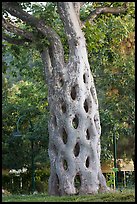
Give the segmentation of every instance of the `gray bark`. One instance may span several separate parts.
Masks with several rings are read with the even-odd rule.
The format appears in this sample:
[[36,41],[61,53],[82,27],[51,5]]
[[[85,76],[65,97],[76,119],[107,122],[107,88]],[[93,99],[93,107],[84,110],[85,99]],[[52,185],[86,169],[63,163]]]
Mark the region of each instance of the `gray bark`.
[[[52,72],[48,78],[52,81],[49,81],[49,102],[51,115],[51,119],[49,123],[49,154],[51,170],[49,181],[49,194],[54,195],[70,195],[79,193],[80,194],[92,194],[97,193],[101,188],[103,192],[108,190],[105,179],[101,172],[100,161],[100,137],[101,131],[98,107],[98,102],[93,79],[88,61],[85,39],[80,27],[79,21],[72,2],[59,2],[58,5],[59,12],[63,20],[66,33],[68,38],[69,48],[69,62],[65,64],[51,68]],[[50,66],[50,64],[46,66]]]

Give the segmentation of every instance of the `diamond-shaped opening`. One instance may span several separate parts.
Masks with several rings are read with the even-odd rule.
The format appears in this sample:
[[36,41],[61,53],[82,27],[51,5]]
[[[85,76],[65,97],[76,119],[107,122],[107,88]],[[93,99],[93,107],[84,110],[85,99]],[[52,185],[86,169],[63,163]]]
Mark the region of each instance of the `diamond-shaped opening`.
[[66,160],[64,158],[63,162],[63,166],[64,170],[67,170],[68,168],[68,164]]
[[88,141],[90,138],[89,130],[87,128],[86,133],[86,137]]
[[67,142],[68,135],[67,134],[65,129],[63,127],[62,134],[62,138],[65,145]]
[[84,102],[84,108],[87,113],[89,109],[88,104],[87,98]]
[[85,84],[86,82],[86,74],[83,74],[83,80]]
[[56,188],[58,192],[59,195],[60,193],[59,182],[59,178],[57,174],[55,174],[55,184],[57,188]]
[[61,88],[64,84],[64,80],[61,78],[60,77],[59,84]]
[[78,142],[77,142],[74,148],[74,154],[76,158],[79,154],[80,150],[80,146]]
[[77,173],[74,179],[74,186],[76,189],[76,194],[78,194],[81,186],[81,178],[79,174],[80,173]]
[[86,166],[88,169],[90,162],[90,160],[89,155],[86,160]]
[[72,87],[71,90],[71,97],[74,101],[76,98],[76,93],[77,95],[76,90],[76,85]]
[[77,129],[79,124],[79,120],[76,114],[72,121],[72,124],[75,129]]
[[66,111],[66,106],[65,102],[62,102],[61,107],[63,113],[67,112]]

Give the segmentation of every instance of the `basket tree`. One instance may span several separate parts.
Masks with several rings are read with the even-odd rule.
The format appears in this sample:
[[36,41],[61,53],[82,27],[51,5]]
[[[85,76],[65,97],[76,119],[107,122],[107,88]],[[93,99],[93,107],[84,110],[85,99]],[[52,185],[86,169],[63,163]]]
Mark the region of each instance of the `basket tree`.
[[[62,195],[85,194],[93,194],[99,191],[109,191],[104,177],[101,170],[100,159],[100,154],[101,150],[100,139],[101,131],[97,96],[93,78],[88,60],[85,38],[82,29],[85,22],[80,21],[80,9],[84,4],[84,2],[56,2],[59,15],[63,23],[66,36],[68,41],[69,51],[69,58],[67,62],[64,59],[64,49],[60,37],[54,29],[46,24],[43,20],[36,17],[23,9],[21,2],[3,2],[3,13],[9,14],[21,20],[24,25],[28,25],[33,29],[22,29],[14,23],[12,19],[7,18],[3,14],[3,39],[13,44],[22,45],[33,43],[40,52],[43,61],[47,86],[48,84],[48,100],[50,108],[51,117],[49,123],[49,152],[50,164],[49,193],[51,195]],[[103,13],[110,13],[114,14],[125,13],[128,4],[124,2],[123,7],[107,7],[97,8],[88,15],[87,19],[91,22],[99,15]],[[42,42],[42,38],[47,40],[43,41]]]

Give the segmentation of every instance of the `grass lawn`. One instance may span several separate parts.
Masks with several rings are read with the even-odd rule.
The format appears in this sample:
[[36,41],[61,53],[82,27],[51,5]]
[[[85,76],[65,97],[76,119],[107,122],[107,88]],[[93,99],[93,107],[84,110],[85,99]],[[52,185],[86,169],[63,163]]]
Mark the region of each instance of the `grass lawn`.
[[69,196],[60,196],[62,197],[56,196],[50,196],[46,194],[28,195],[3,195],[2,198],[2,202],[135,202],[135,190],[133,189],[125,189],[121,192],[118,190],[112,193],[100,193],[96,195],[85,195],[79,196],[81,195]]

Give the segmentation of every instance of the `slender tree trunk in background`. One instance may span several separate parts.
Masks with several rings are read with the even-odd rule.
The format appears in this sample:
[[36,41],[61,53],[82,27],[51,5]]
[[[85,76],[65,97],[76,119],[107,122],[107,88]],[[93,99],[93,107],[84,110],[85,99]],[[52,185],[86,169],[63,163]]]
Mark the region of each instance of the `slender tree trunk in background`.
[[[67,64],[56,59],[53,63],[50,57],[50,53],[46,50],[43,50],[42,55],[43,60],[44,60],[47,72],[47,81],[49,88],[49,97],[48,97],[51,115],[51,118],[49,124],[49,155],[51,168],[49,182],[49,195],[70,195],[79,193],[80,194],[90,194],[97,193],[101,189],[105,191],[108,190],[104,177],[101,171],[100,162],[100,136],[101,132],[97,97],[93,79],[88,61],[85,39],[80,27],[78,17],[72,2],[58,2],[58,9],[64,24],[66,34],[67,34],[69,46],[69,60]],[[56,50],[58,46],[56,43]]]

